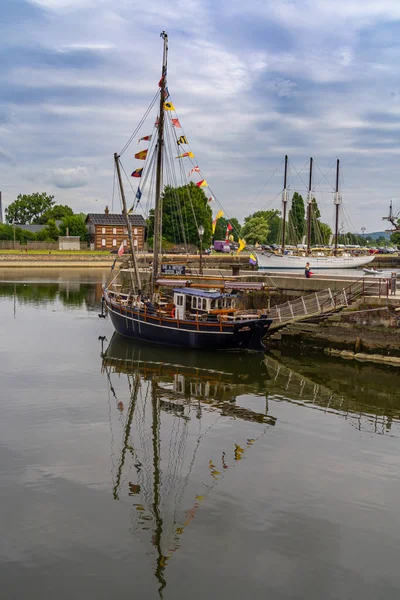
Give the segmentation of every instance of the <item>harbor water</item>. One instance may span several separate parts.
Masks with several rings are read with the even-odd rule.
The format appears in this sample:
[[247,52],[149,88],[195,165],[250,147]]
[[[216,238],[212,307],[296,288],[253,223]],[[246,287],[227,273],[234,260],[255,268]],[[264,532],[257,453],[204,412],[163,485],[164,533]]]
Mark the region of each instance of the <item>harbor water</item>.
[[304,355],[217,353],[197,353],[132,343],[116,336],[108,319],[99,318],[101,289],[107,275],[104,271],[0,271],[0,362],[1,366],[0,483],[2,522],[0,545],[0,576],[2,597],[8,600],[55,598],[59,600],[102,600],[126,597],[174,600],[228,598],[333,600],[395,598],[400,594],[400,575],[397,552],[400,545],[400,371],[395,368]]

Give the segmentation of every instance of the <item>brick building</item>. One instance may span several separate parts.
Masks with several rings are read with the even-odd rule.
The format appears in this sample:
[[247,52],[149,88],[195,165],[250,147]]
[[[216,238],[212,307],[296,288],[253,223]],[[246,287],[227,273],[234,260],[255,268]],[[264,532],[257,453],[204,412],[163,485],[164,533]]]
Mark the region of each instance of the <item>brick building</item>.
[[[123,241],[126,246],[130,245],[124,216],[121,214],[102,213],[98,214],[89,213],[86,218],[86,224],[90,239],[90,247],[95,250],[117,250]],[[146,224],[145,219],[140,215],[134,214],[128,216],[131,224],[134,244],[135,248],[139,251],[144,249],[144,244]]]

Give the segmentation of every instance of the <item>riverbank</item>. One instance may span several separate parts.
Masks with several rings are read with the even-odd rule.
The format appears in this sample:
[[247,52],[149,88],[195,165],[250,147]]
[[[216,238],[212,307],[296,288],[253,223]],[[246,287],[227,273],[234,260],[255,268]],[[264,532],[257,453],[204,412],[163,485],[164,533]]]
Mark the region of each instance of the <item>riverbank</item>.
[[387,305],[380,300],[371,298],[360,300],[347,309],[341,312],[322,319],[293,323],[278,331],[267,339],[268,349],[293,350],[297,349],[302,352],[319,353],[349,359],[395,364],[400,367],[400,301]]

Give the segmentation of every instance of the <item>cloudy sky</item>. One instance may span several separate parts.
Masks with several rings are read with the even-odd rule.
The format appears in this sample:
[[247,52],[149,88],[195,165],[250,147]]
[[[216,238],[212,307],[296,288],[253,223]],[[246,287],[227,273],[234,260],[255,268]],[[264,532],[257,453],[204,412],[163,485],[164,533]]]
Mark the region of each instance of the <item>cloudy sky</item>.
[[[278,201],[272,202],[282,186],[283,156],[287,153],[291,162],[289,182],[292,190],[304,191],[309,157],[315,158],[314,191],[323,211],[323,220],[333,223],[332,193],[335,159],[341,158],[343,199],[347,216],[342,219],[347,230],[381,230],[391,197],[400,210],[399,173],[397,163],[400,157],[400,0],[229,0],[179,0],[139,2],[132,0],[0,0],[0,186],[6,206],[20,193],[43,191],[54,194],[57,202],[69,204],[77,212],[101,211],[112,202],[113,152],[121,150],[156,92],[160,73],[162,43],[158,34],[165,28],[170,40],[168,81],[171,96],[198,163],[228,215],[241,218],[257,209],[280,206]],[[137,167],[136,144],[123,156],[127,171]]]

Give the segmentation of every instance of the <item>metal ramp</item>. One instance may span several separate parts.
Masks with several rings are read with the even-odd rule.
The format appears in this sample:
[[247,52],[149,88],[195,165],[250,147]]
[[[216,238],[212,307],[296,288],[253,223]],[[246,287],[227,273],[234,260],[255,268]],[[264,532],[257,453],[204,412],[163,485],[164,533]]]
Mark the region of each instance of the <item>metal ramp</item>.
[[366,296],[388,297],[388,279],[379,279],[372,281],[361,278],[339,292],[333,293],[330,288],[303,296],[295,300],[271,307],[268,316],[272,321],[269,331],[283,327],[291,323],[329,314],[347,307],[356,299]]

